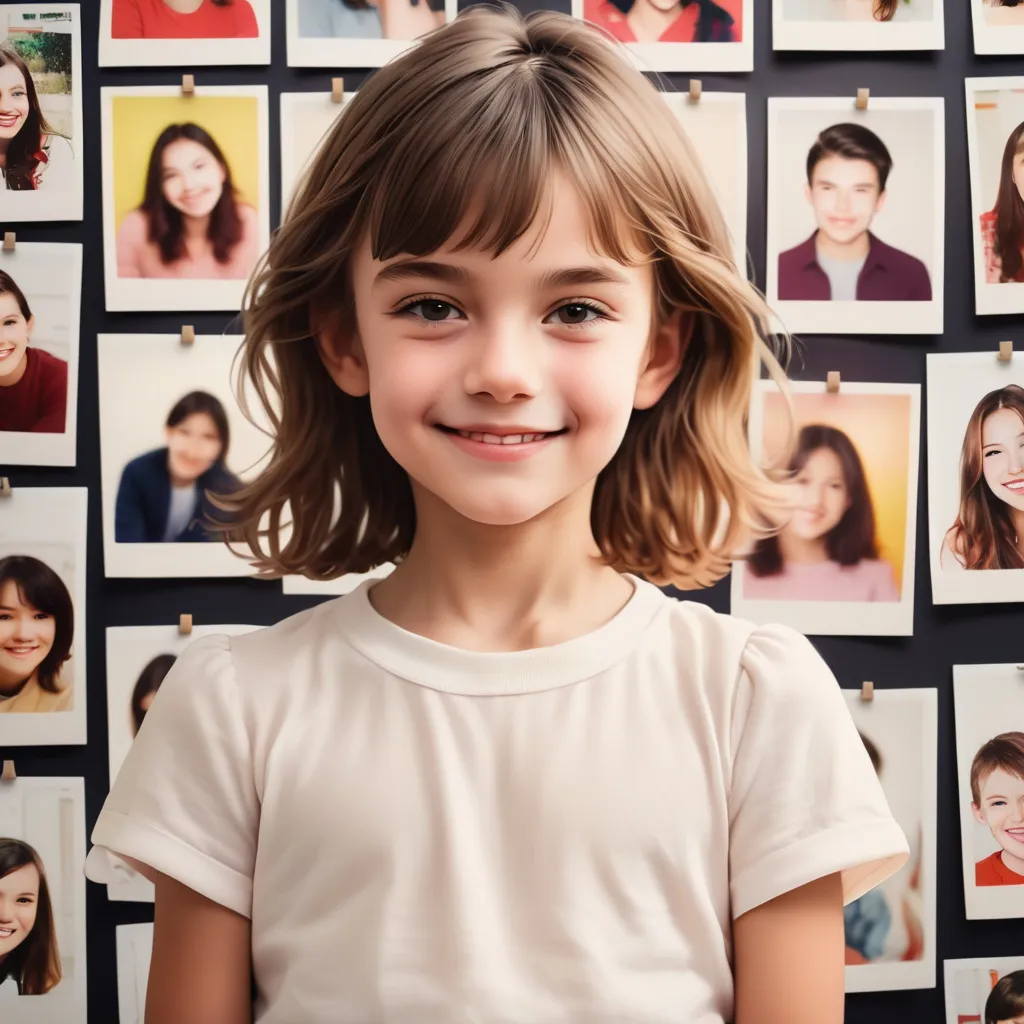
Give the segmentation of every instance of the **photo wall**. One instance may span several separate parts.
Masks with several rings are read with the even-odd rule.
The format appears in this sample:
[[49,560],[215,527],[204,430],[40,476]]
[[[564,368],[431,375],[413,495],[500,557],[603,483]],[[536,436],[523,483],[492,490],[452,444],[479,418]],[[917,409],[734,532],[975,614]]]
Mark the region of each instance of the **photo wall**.
[[[1024,1012],[1024,402],[1024,73],[1024,6],[984,0],[761,0],[700,0],[665,7],[650,0],[519,0],[520,10],[553,9],[600,24],[656,83],[689,136],[725,216],[735,262],[767,296],[779,329],[792,333],[796,437],[787,438],[784,400],[766,379],[752,394],[749,443],[760,459],[789,473],[794,511],[778,537],[760,544],[711,590],[675,594],[757,622],[783,622],[805,633],[830,666],[912,855],[896,876],[846,907],[846,1020],[852,1024],[1013,1022]],[[167,671],[193,641],[209,635],[242,635],[349,591],[364,579],[258,581],[220,539],[220,514],[205,491],[232,492],[258,473],[267,451],[266,421],[245,418],[233,390],[244,288],[329,128],[374,70],[456,16],[468,0],[389,4],[343,0],[201,0],[190,13],[162,0],[45,1],[0,6],[0,404],[0,761],[0,887],[29,884],[53,917],[31,985],[0,969],[0,1016],[5,1022],[142,1022],[152,938],[153,884],[111,857],[99,885],[82,874],[90,830]],[[0,938],[0,954],[19,945],[18,931]]]

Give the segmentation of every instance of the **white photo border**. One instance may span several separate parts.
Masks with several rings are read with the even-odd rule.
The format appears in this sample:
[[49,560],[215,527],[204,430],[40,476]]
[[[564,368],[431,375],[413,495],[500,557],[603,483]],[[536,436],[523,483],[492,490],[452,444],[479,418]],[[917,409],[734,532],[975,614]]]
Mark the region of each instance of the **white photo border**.
[[772,48],[776,51],[905,51],[945,49],[944,16],[944,0],[933,0],[933,14],[930,22],[887,22],[826,22],[786,18],[783,0],[774,0],[772,11]]
[[971,0],[971,12],[975,55],[1024,55],[1024,25],[1009,25],[991,26],[986,24],[982,0]]
[[943,961],[944,988],[946,1024],[960,1024],[959,1008],[956,1004],[956,994],[955,977],[961,970],[997,970],[1001,977],[1006,973],[1024,969],[1024,955],[1020,956],[1002,956],[947,959]]
[[341,102],[335,103],[330,92],[281,92],[280,97],[280,150],[281,154],[280,177],[280,221],[284,221],[292,198],[298,183],[310,164],[315,153],[299,159],[296,151],[295,140],[296,121],[298,110],[303,107],[321,106],[332,110],[338,117],[356,93],[344,91]]

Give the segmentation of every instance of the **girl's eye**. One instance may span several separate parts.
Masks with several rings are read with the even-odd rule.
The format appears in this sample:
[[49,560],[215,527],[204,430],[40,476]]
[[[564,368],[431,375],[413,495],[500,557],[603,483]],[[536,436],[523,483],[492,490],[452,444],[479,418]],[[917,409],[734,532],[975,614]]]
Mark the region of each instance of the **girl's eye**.
[[457,307],[442,300],[427,298],[423,298],[412,301],[397,311],[398,315],[411,315],[415,318],[430,323],[439,323],[449,319],[449,313],[453,312],[458,313]]
[[51,617],[49,613],[41,612],[37,612],[33,617],[39,620],[47,620]]
[[[604,310],[589,302],[573,301],[559,307],[551,315],[556,316],[564,313],[565,317],[558,321],[560,326],[573,327],[579,327],[598,320],[608,319]],[[594,313],[593,319],[586,318],[588,313]]]
[[993,449],[985,452],[983,457],[987,458],[991,456],[1002,454],[1001,449]]

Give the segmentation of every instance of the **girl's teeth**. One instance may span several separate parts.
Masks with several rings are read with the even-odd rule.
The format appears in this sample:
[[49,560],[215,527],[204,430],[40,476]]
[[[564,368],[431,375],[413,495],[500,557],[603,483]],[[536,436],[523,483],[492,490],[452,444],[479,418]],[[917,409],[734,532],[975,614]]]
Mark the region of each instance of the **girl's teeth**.
[[481,433],[475,433],[463,431],[457,431],[461,436],[486,443],[495,444],[515,444],[529,442],[542,439],[547,435],[544,434],[508,435],[503,436]]

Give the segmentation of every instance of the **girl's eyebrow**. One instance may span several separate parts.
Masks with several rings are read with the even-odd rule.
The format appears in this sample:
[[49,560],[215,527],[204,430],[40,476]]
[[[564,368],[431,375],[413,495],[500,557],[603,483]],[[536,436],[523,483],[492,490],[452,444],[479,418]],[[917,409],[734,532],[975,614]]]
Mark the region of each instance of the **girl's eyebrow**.
[[[1002,446],[1005,442],[991,442],[983,446],[983,448],[996,447]],[[1024,431],[1023,431],[1017,435],[1016,434],[1016,439],[1024,438]]]
[[[455,265],[436,261],[409,259],[390,264],[376,274],[373,286],[391,281],[405,280],[412,278],[430,278],[456,284],[468,284],[474,276],[467,270]],[[601,284],[628,286],[630,282],[626,275],[613,269],[593,266],[584,266],[547,271],[538,281],[538,287],[542,289],[574,285]]]

